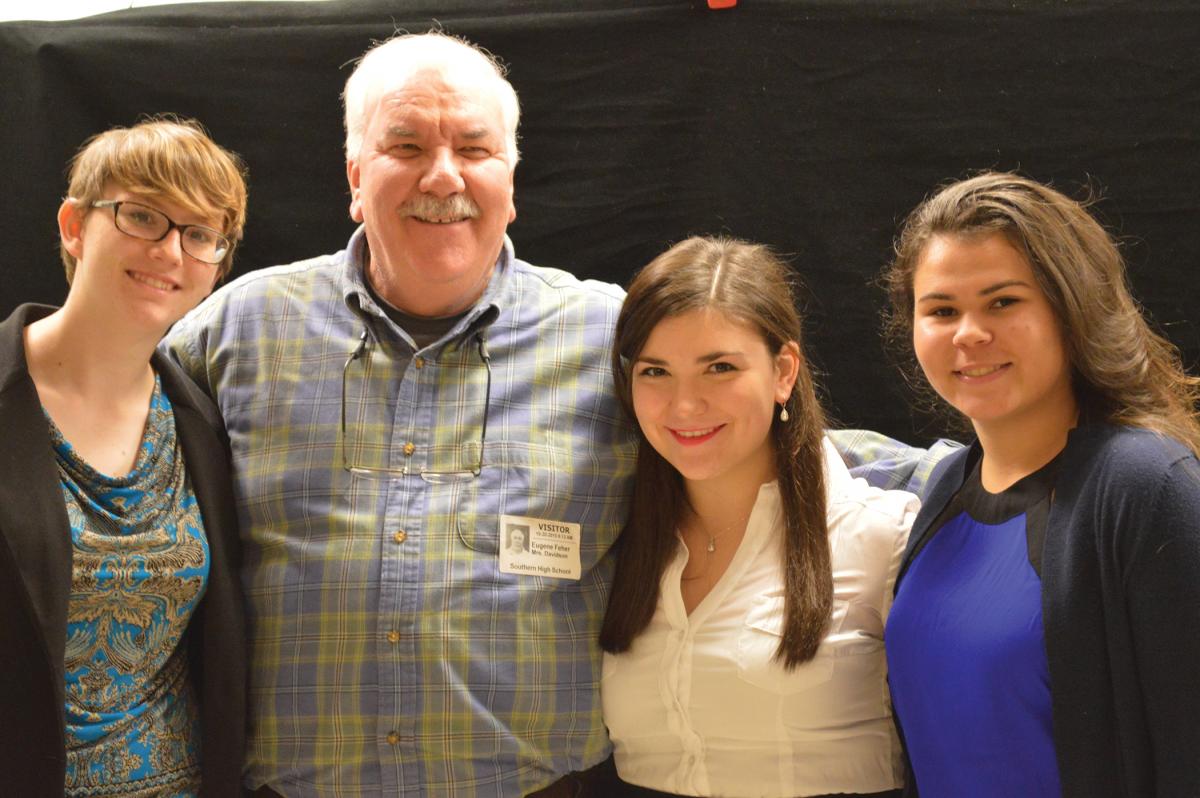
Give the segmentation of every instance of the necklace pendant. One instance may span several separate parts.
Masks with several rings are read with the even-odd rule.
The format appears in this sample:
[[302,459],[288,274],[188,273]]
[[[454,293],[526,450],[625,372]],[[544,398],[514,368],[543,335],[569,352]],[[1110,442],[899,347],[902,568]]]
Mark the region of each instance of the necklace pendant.
[[716,540],[714,537],[710,537],[706,549],[709,554],[715,552],[715,544]]

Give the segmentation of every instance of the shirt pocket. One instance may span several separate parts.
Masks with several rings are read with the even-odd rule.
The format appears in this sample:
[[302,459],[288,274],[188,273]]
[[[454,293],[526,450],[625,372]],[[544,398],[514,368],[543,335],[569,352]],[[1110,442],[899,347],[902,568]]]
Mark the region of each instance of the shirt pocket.
[[528,517],[553,521],[576,521],[570,517],[571,484],[570,455],[552,446],[515,442],[489,442],[485,450],[484,466],[477,477],[459,486],[453,501],[454,529],[461,544],[476,552],[488,555],[498,555],[503,540],[500,521],[502,515]]
[[[784,616],[784,597],[780,595],[759,596],[748,613],[738,635],[736,656],[738,677],[743,681],[760,689],[781,695],[788,695],[822,687],[833,678],[835,659],[824,640],[813,659],[792,669],[787,669],[775,656],[781,641]],[[839,629],[847,611],[847,602],[834,599],[830,629]]]

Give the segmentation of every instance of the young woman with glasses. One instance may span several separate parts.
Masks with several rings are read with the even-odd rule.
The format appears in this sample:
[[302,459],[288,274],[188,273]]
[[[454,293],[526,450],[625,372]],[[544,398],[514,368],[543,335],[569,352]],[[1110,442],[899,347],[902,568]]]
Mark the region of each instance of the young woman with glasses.
[[159,119],[105,132],[87,142],[72,161],[68,196],[57,210],[61,250],[70,289],[62,308],[23,304],[0,327],[0,424],[7,432],[0,472],[0,674],[0,762],[6,795],[238,796],[244,743],[245,649],[238,571],[240,555],[223,432],[217,411],[202,393],[155,350],[167,328],[205,297],[228,270],[245,218],[246,190],[240,161],[216,145],[194,122]]

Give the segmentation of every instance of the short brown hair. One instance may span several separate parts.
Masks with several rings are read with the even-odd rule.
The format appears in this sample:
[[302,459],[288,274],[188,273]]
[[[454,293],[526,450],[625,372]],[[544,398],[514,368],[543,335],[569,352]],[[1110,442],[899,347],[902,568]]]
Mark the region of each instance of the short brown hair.
[[[246,214],[247,194],[244,165],[237,155],[218,146],[196,120],[160,115],[143,121],[131,127],[116,127],[87,140],[71,161],[68,178],[68,197],[86,214],[94,201],[100,200],[106,185],[111,182],[136,193],[162,196],[194,213],[222,219],[221,232],[231,240],[230,249],[219,265],[219,277],[223,278],[231,269],[234,250],[242,237]],[[59,248],[69,284],[73,279],[77,261],[64,247]]]

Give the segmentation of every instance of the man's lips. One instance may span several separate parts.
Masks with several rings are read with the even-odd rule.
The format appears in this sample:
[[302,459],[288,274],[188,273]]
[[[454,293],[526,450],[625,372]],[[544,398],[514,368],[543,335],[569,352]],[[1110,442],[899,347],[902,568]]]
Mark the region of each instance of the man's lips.
[[694,446],[705,442],[713,438],[725,425],[721,424],[716,426],[701,428],[683,429],[667,428],[675,440],[682,445],[687,446]]
[[468,221],[472,217],[437,218],[428,218],[415,215],[411,215],[407,217],[416,221],[427,224],[440,225],[445,225]]
[[397,209],[401,216],[426,224],[454,224],[478,218],[481,214],[480,208],[474,201],[462,194],[439,198],[424,194],[420,194],[405,202]]

